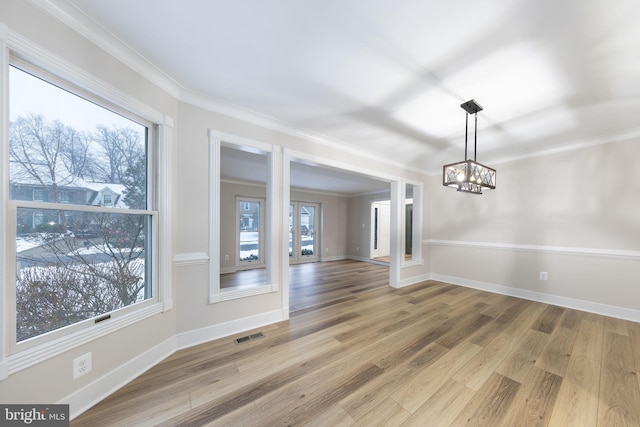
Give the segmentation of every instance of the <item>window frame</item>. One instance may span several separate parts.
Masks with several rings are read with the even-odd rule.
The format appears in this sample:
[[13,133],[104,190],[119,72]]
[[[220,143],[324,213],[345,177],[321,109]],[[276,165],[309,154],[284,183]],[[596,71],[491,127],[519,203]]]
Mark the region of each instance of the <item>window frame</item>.
[[32,191],[33,194],[32,199],[35,202],[43,202],[45,201],[44,196],[44,190],[38,188],[34,188]]
[[[266,200],[263,198],[236,196],[236,243],[237,267],[247,267],[256,268],[265,266],[265,257],[264,248],[265,236],[264,238],[265,228]],[[257,203],[259,215],[258,218],[259,223],[258,228],[259,237],[258,240],[258,258],[255,260],[248,259],[243,261],[240,256],[241,242],[241,229],[240,218],[243,212],[249,212],[251,209],[251,203]]]
[[122,209],[85,206],[78,207],[65,203],[47,203],[9,200],[9,174],[7,168],[0,178],[0,263],[5,274],[0,288],[4,303],[0,309],[0,380],[8,376],[79,346],[155,315],[173,309],[172,288],[171,203],[173,119],[143,103],[78,67],[9,30],[0,32],[0,163],[8,163],[9,127],[9,66],[14,65],[87,100],[145,125],[148,129],[149,158],[154,160],[148,169],[148,178],[156,184],[150,186],[149,200],[154,200],[154,210],[126,210],[127,214],[151,215],[150,233],[152,237],[149,246],[153,266],[151,278],[155,291],[155,296],[148,300],[110,312],[111,317],[108,321],[96,323],[94,318],[83,321],[16,343],[15,296],[16,250],[9,242],[15,240],[18,207],[122,213]]

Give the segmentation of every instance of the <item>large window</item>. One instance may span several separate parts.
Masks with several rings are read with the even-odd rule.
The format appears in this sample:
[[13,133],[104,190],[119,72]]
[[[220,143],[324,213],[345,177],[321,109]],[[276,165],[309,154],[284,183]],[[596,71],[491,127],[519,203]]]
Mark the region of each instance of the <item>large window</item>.
[[238,226],[237,245],[239,249],[238,257],[239,263],[245,263],[264,264],[262,252],[264,237],[263,227],[264,228],[262,216],[264,201],[263,199],[247,198],[239,197],[237,205],[238,207]]
[[9,191],[7,222],[14,232],[7,233],[10,239],[15,238],[14,252],[7,252],[8,259],[15,260],[14,288],[8,294],[15,309],[15,317],[8,322],[15,334],[14,343],[22,343],[73,326],[92,325],[135,305],[157,300],[157,288],[154,284],[154,246],[157,215],[153,180],[155,127],[141,118],[96,99],[89,100],[89,95],[17,61],[9,70],[9,130],[8,151]]

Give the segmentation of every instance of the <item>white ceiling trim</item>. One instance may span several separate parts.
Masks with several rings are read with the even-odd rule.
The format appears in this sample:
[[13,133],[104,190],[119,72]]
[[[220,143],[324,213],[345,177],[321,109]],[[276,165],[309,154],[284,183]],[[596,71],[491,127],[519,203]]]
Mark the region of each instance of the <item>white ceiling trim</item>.
[[257,112],[252,111],[198,94],[190,91],[186,91],[181,92],[180,101],[216,113],[240,120],[265,128],[325,146],[327,149],[340,151],[355,155],[398,168],[424,174],[424,170],[409,166],[399,162],[392,161],[377,154],[350,143],[305,129],[296,127],[290,124]]
[[[310,130],[296,127],[290,124],[260,113],[233,105],[186,89],[127,44],[113,35],[70,3],[51,0],[27,0],[33,5],[63,23],[119,60],[180,101],[216,113],[322,145],[328,149],[336,150],[368,159],[400,169],[428,175],[438,175],[440,171],[427,171],[417,167],[408,166],[400,162],[390,160],[374,152],[357,146],[351,143],[324,135]],[[508,157],[492,162],[493,165],[563,152],[640,136],[640,127],[623,132],[606,135],[585,141],[568,141],[560,147],[528,153],[521,156]]]
[[100,25],[70,4],[66,2],[54,2],[50,0],[28,0],[32,4],[52,16],[116,58],[177,99],[183,88],[174,80],[132,48],[126,43],[107,31]]
[[323,145],[329,149],[343,151],[402,169],[420,173],[424,171],[414,167],[410,167],[402,163],[393,161],[344,141],[329,137],[306,129],[298,128],[280,120],[196,93],[183,87],[127,44],[110,33],[97,23],[70,4],[65,2],[55,3],[51,0],[28,0],[35,6],[57,19],[119,60],[180,101],[195,106],[220,114],[292,136]]

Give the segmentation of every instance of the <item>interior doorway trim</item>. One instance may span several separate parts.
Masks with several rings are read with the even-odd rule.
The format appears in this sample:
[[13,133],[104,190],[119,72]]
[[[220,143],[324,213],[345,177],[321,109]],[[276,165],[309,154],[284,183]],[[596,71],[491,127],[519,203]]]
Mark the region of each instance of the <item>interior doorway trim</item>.
[[[281,180],[280,172],[282,168],[282,151],[280,147],[232,135],[209,129],[209,202],[209,296],[208,300],[209,304],[255,295],[273,292],[277,292],[279,288],[278,257],[268,254],[276,254],[278,250],[277,233],[279,229],[278,221],[281,217],[278,204],[273,202],[282,198],[281,188],[278,184]],[[236,146],[240,149],[248,147],[266,154],[268,165],[267,190],[267,221],[265,246],[267,250],[266,261],[266,283],[256,286],[238,289],[232,288],[221,289],[220,282],[220,216],[221,148],[223,144]]]

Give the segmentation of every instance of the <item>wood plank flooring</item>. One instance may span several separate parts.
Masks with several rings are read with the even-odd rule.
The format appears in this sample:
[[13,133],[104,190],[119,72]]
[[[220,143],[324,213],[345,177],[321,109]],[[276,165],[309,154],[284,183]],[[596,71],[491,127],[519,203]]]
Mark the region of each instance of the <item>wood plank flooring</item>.
[[88,426],[426,426],[640,426],[640,324],[432,281],[428,281],[400,289],[389,288],[387,267],[352,261],[292,265],[290,271],[291,293],[291,320],[244,333],[264,332],[264,337],[238,344],[230,337],[179,351],[70,423],[73,427]]

